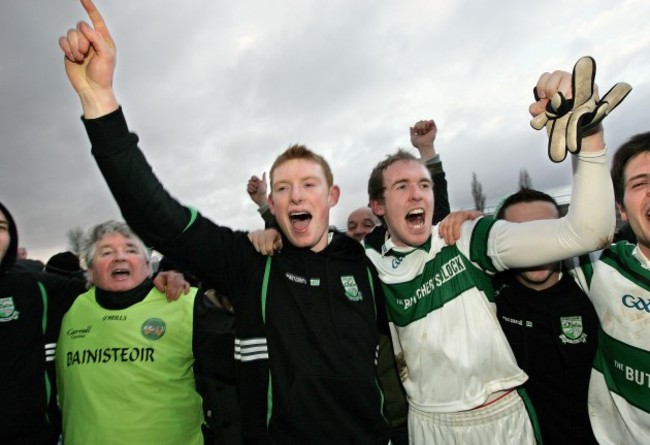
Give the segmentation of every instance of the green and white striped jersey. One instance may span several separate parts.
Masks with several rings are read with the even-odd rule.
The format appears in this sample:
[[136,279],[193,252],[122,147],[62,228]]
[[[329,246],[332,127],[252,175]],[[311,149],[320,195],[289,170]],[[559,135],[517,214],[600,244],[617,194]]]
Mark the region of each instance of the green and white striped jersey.
[[489,273],[497,271],[487,255],[487,240],[494,220],[484,218],[470,223],[472,236],[464,236],[453,246],[448,246],[436,236],[419,248],[395,248],[388,239],[381,252],[367,247],[366,253],[376,267],[383,284],[391,327],[395,351],[400,363],[403,357],[408,375],[403,383],[411,404],[418,409],[429,412],[455,412],[472,409],[484,403],[489,395],[497,391],[520,386],[528,377],[518,366],[507,340],[498,323]]
[[595,153],[581,152],[576,158],[570,213],[559,219],[532,221],[522,224],[483,218],[462,224],[460,238],[454,246],[447,246],[436,234],[420,247],[397,247],[388,238],[381,248],[366,246],[366,253],[376,267],[384,287],[395,352],[405,368],[404,385],[411,404],[421,411],[443,413],[467,410],[480,406],[494,392],[519,386],[528,378],[517,365],[514,356],[497,320],[489,274],[509,268],[530,267],[580,255],[598,248],[610,239],[615,224],[613,189],[608,170],[606,149]]
[[589,413],[595,436],[600,444],[650,444],[650,276],[649,263],[636,246],[625,242],[620,242],[603,251],[574,260],[572,272],[593,303],[601,324],[598,348],[591,375],[589,391]]

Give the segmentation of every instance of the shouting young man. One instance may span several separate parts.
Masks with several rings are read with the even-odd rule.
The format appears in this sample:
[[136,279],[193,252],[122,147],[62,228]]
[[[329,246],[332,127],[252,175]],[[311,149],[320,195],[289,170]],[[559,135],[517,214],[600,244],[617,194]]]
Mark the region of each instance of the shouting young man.
[[112,88],[115,65],[115,47],[102,17],[90,0],[81,0],[92,21],[92,26],[82,22],[60,39],[68,78],[81,99],[85,125],[93,146],[93,154],[127,221],[143,240],[176,261],[182,269],[212,283],[233,301],[237,326],[235,353],[238,363],[244,441],[251,444],[288,443],[387,444],[389,428],[383,413],[383,400],[376,373],[376,358],[379,336],[377,326],[383,312],[376,309],[374,295],[382,290],[374,269],[366,262],[362,245],[347,236],[329,231],[329,211],[338,201],[339,191],[326,160],[302,146],[292,146],[277,158],[271,169],[269,205],[283,233],[285,249],[271,259],[256,252],[244,232],[238,232],[219,226],[173,199],[156,178],[137,146],[138,137],[129,130]]

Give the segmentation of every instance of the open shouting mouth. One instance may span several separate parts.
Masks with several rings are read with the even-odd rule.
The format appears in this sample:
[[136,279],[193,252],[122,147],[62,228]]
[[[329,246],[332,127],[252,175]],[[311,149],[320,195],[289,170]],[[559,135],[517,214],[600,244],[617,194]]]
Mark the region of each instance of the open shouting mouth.
[[301,231],[305,229],[309,224],[313,216],[309,213],[304,211],[300,211],[298,212],[294,212],[290,213],[289,217],[291,224],[297,231]]
[[111,271],[111,277],[116,279],[119,280],[123,280],[128,278],[131,276],[131,272],[128,269],[124,268],[117,268]]
[[425,213],[423,209],[413,209],[406,215],[405,219],[409,227],[416,229],[423,227],[425,223]]

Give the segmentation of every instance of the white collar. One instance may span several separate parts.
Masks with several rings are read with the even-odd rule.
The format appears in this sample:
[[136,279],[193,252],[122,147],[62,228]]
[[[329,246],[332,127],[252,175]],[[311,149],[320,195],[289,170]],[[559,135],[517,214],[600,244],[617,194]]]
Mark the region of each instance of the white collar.
[[632,255],[638,260],[642,267],[646,269],[650,269],[650,260],[644,255],[639,247],[638,243],[633,250]]

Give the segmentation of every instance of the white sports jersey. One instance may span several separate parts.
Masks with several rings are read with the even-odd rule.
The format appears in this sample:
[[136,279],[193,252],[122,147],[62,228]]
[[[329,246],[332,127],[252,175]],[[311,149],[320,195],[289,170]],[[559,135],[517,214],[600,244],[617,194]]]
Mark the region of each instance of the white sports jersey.
[[527,267],[561,260],[594,250],[612,235],[615,221],[613,189],[607,166],[607,156],[604,150],[596,153],[581,153],[577,157],[571,207],[566,217],[554,220],[542,220],[519,224],[485,218],[462,224],[460,240],[453,246],[448,246],[435,235],[421,247],[395,247],[389,238],[380,251],[368,247],[366,253],[376,267],[384,287],[388,314],[398,361],[404,360],[407,373],[404,385],[411,404],[421,411],[445,413],[471,409],[481,405],[493,392],[518,386],[528,377],[517,365],[509,345],[497,321],[490,278],[487,274],[513,267]]
[[619,242],[599,254],[581,257],[579,266],[572,271],[594,305],[601,324],[598,348],[591,375],[589,391],[589,413],[595,436],[600,444],[650,444],[650,270],[642,265],[648,262],[637,247],[629,243]]
[[465,241],[470,237],[463,237],[455,246],[447,246],[439,237],[433,237],[420,249],[392,247],[390,240],[384,245],[385,256],[373,249],[367,249],[367,254],[375,265],[383,284],[390,324],[397,334],[393,336],[395,351],[399,361],[402,352],[408,374],[404,384],[411,405],[422,411],[444,413],[468,410],[483,404],[489,395],[497,391],[515,387],[524,383],[528,376],[517,366],[514,356],[497,320],[490,277],[483,271],[495,272],[485,251],[489,229],[495,220],[481,219],[471,223],[476,229],[471,243]]

